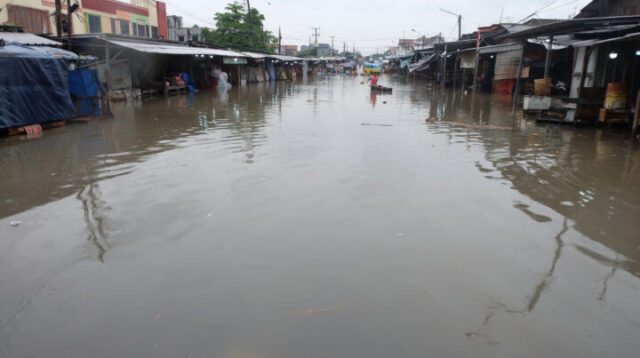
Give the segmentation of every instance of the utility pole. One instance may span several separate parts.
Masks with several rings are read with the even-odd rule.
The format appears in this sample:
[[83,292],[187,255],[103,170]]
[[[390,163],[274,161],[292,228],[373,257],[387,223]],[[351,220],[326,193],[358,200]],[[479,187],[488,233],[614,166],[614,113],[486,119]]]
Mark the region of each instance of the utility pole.
[[278,53],[281,54],[281,42],[282,38],[281,33],[281,28],[279,27],[278,44]]
[[334,37],[336,36],[330,36],[331,38],[331,50],[330,52],[332,56],[335,55],[334,46]]
[[318,46],[318,35],[319,37],[318,30],[321,28],[319,27],[312,27],[312,30],[314,30],[314,35],[313,35],[315,38],[314,47],[317,48]]
[[250,0],[246,0],[247,6],[247,19],[249,23],[249,29],[251,33],[252,36],[253,46],[254,49],[257,49],[257,45],[255,36],[255,32],[253,30],[253,25],[251,21],[251,13]]
[[71,50],[72,46],[72,40],[73,26],[72,15],[71,4],[71,0],[67,0],[67,21],[68,41],[68,49]]
[[457,17],[458,31],[458,40],[461,36],[461,23],[462,15],[453,12],[442,8],[439,8],[441,11],[455,16]]
[[346,56],[346,44],[347,43],[343,42],[343,55]]
[[62,5],[61,4],[61,0],[55,0],[55,6],[56,12],[55,16],[56,24],[57,37],[57,41],[60,42],[62,41],[62,28],[61,13],[61,9]]

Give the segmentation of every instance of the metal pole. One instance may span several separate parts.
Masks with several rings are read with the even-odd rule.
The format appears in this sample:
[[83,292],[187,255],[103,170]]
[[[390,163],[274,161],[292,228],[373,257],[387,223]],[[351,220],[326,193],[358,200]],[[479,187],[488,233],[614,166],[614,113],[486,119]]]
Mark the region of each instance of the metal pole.
[[458,39],[462,38],[461,37],[461,17],[463,16],[459,15],[458,16]]
[[514,97],[513,95],[512,113],[515,113],[516,106],[517,100],[520,90],[523,65],[525,53],[525,43],[523,40],[522,45],[522,52],[520,58],[518,69]]
[[551,57],[551,53],[553,48],[553,44],[554,36],[550,34],[549,39],[549,44],[546,56],[545,66],[544,73],[544,78],[549,78],[550,63]]

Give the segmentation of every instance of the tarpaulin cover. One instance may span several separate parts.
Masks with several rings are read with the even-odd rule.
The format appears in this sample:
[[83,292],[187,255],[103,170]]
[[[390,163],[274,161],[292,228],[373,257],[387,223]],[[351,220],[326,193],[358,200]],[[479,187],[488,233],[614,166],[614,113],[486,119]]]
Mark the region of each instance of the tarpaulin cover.
[[6,128],[61,120],[75,117],[75,110],[70,97],[68,78],[68,66],[66,58],[54,57],[48,53],[14,43],[0,47],[0,128]]
[[[105,94],[106,90],[99,81],[95,70],[83,69],[79,69],[69,72],[69,88],[71,95],[78,97],[99,97],[98,89],[100,90],[100,94]],[[81,99],[79,107],[77,110],[79,115],[85,116],[90,115],[100,115],[100,105],[98,99]]]
[[273,62],[272,64],[271,62],[267,64],[267,68],[269,81],[273,81],[276,79],[274,67]]

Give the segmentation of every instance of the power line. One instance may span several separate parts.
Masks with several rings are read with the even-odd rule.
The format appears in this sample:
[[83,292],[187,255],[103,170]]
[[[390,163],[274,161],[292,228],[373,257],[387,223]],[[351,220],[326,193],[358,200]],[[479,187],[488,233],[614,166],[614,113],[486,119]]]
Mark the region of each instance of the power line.
[[187,11],[183,8],[177,6],[171,3],[166,2],[167,6],[172,8],[179,13],[183,13],[188,15],[190,17],[197,20],[215,27],[215,24],[210,20],[206,20],[198,16],[191,13],[192,12]]
[[554,7],[550,8],[540,11],[541,12],[546,12],[572,4],[583,0],[574,0],[563,4],[558,5]]

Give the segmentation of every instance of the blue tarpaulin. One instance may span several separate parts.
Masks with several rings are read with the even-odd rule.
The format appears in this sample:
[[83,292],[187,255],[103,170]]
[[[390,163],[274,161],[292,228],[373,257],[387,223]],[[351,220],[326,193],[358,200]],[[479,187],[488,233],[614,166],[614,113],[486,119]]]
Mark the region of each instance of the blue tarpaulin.
[[[106,92],[106,90],[99,81],[95,70],[83,69],[78,69],[69,72],[69,89],[72,96],[79,97],[99,97],[98,89],[103,97]],[[101,115],[100,108],[99,99],[80,99],[79,102],[78,115],[82,116],[93,115]],[[106,103],[102,103],[102,108],[106,107]]]
[[268,73],[269,81],[273,81],[276,79],[274,65],[273,63],[269,62],[267,65],[267,69]]
[[68,60],[75,58],[73,53],[59,49],[47,50],[43,48],[37,49],[15,43],[0,46],[0,128],[7,128],[61,120],[75,117],[75,109],[72,103],[69,90],[68,69]]

